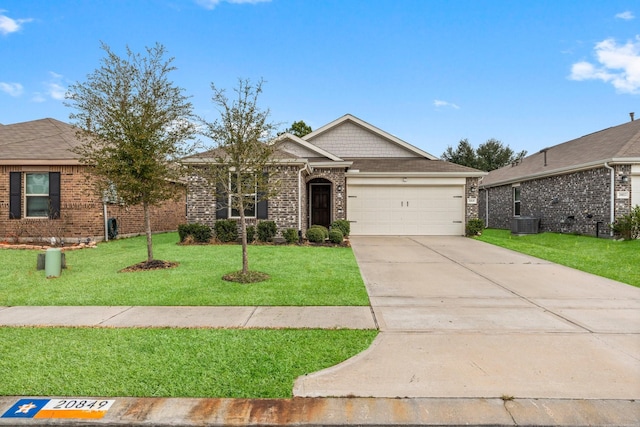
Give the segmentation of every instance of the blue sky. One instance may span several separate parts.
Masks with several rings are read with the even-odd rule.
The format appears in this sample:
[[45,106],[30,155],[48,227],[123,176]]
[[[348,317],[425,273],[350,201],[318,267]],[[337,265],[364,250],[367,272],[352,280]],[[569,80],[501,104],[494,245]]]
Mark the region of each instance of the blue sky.
[[515,150],[531,152],[627,121],[632,110],[640,118],[640,4],[636,1],[564,1],[290,0],[0,0],[0,123],[8,124],[50,117],[67,122],[70,111],[63,105],[64,92],[70,84],[81,81],[101,64],[101,40],[122,56],[127,45],[136,52],[160,42],[175,59],[172,80],[191,96],[196,113],[211,121],[217,116],[211,103],[210,83],[232,90],[239,77],[266,81],[260,103],[282,127],[301,119],[316,129],[348,112],[436,156],[466,137],[474,147],[494,137]]

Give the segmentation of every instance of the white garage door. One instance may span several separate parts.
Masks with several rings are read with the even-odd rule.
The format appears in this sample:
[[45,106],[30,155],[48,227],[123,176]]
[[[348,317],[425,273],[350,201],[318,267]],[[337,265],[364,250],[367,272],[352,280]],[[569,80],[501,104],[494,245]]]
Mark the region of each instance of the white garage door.
[[463,186],[432,186],[364,185],[349,185],[347,189],[347,215],[351,225],[351,234],[356,235],[464,235],[464,217],[465,207]]

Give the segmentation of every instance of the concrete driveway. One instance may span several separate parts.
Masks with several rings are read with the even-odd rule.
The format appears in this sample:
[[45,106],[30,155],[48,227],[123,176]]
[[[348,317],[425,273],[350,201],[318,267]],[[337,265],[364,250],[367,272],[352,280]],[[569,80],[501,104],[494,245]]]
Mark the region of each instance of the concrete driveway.
[[294,396],[324,396],[469,398],[640,399],[640,289],[463,237],[353,237],[351,242],[371,299],[372,305],[381,333],[367,351],[337,366],[299,378],[294,386]]

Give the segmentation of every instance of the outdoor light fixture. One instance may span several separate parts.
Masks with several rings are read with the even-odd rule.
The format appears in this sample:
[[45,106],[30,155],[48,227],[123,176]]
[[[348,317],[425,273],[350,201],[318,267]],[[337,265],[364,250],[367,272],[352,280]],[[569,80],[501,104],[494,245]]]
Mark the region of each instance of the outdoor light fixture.
[[337,187],[337,191],[340,192],[342,192],[342,185],[338,185]]
[[623,182],[623,183],[628,181],[628,176],[625,175],[621,175],[620,177],[620,181]]
[[470,192],[474,192],[476,191],[476,187],[473,185],[471,185],[470,188]]

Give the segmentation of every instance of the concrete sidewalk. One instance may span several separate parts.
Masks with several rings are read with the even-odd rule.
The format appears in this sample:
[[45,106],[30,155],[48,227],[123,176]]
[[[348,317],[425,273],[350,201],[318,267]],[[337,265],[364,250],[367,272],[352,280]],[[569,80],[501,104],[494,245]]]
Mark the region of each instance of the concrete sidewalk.
[[370,306],[341,307],[337,306],[282,307],[272,306],[201,307],[169,306],[22,306],[18,307],[0,307],[0,326],[58,326],[81,327],[163,327],[186,328],[192,327],[215,328],[313,328],[334,329],[338,328],[361,329],[376,329],[375,320]]

